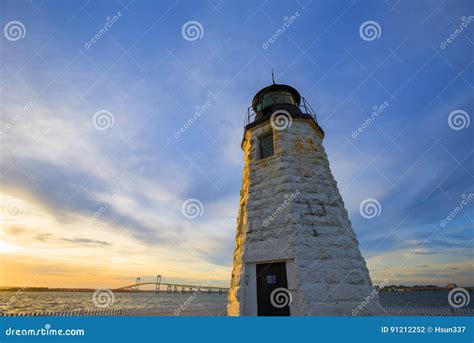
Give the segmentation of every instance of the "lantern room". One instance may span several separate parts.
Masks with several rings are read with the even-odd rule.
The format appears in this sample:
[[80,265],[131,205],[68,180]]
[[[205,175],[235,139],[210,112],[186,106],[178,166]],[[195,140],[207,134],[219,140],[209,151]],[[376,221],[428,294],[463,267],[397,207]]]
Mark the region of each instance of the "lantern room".
[[285,104],[290,105],[299,106],[301,101],[301,97],[298,91],[294,88],[290,86],[281,84],[273,84],[259,91],[255,96],[252,102],[252,106],[255,112],[260,112],[271,107],[276,104]]

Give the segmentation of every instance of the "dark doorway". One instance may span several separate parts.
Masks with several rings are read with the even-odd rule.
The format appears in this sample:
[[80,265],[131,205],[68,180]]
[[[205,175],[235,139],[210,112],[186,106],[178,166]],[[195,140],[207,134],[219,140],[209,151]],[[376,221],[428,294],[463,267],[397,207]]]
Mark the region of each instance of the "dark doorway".
[[[287,288],[288,288],[285,262],[278,262],[276,263],[256,264],[257,284],[257,296],[258,316],[290,316],[290,310],[287,299],[291,299],[291,296]],[[276,293],[275,293],[272,301],[271,296],[272,292],[278,288],[283,288],[278,291],[279,297],[278,295],[275,300]]]

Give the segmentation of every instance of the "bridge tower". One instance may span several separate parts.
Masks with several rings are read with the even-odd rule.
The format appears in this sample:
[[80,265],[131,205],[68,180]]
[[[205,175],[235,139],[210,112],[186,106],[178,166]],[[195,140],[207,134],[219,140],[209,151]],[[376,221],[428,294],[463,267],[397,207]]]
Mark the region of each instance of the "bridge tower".
[[155,293],[159,293],[160,289],[161,281],[161,275],[157,275],[157,277],[155,287]]
[[136,281],[135,290],[139,290],[140,282],[141,278],[140,280],[140,277],[137,277]]
[[244,163],[240,203],[237,224],[233,267],[227,307],[229,315],[348,315],[369,296],[374,297],[359,313],[370,315],[382,313],[377,296],[373,291],[371,280],[336,183],[330,169],[328,159],[322,144],[324,133],[318,123],[310,106],[294,87],[280,84],[273,84],[257,92],[248,113],[241,146],[244,154]]

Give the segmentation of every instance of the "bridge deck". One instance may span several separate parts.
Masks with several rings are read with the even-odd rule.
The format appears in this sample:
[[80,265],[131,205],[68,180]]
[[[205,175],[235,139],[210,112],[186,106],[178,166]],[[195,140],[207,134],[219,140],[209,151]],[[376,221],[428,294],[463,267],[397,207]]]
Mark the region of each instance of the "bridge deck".
[[121,290],[133,288],[144,285],[159,285],[175,287],[180,288],[191,288],[196,289],[215,290],[219,290],[226,291],[230,288],[213,286],[209,286],[199,285],[201,286],[193,285],[179,284],[169,283],[165,283],[147,282],[142,282],[144,283],[134,284],[114,289],[117,290]]

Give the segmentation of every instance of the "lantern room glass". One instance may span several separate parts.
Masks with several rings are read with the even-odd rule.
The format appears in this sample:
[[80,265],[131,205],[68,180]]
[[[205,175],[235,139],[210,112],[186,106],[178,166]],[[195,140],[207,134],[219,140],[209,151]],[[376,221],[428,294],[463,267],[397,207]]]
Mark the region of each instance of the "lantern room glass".
[[290,92],[284,91],[272,91],[274,92],[269,92],[263,95],[259,103],[257,105],[255,110],[260,111],[265,108],[274,104],[289,104],[293,105],[297,104],[293,96]]

